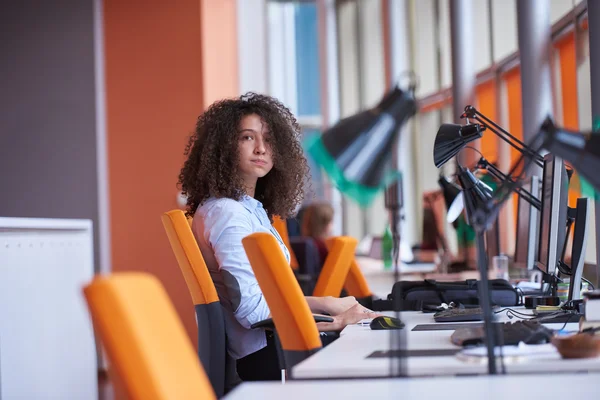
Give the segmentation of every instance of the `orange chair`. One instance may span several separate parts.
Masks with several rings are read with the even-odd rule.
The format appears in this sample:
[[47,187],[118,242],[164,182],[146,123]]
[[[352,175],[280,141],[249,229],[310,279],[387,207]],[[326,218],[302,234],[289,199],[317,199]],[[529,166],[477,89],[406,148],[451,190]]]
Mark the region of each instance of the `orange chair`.
[[312,295],[320,297],[329,296],[339,297],[349,272],[352,263],[354,259],[355,250],[357,245],[357,240],[353,238],[344,236],[340,236],[331,238],[327,240],[328,254],[318,279]]
[[[333,318],[318,316],[313,316],[291,268],[285,268],[287,261],[274,236],[269,233],[259,232],[245,237],[242,242],[260,287],[270,308],[272,317],[283,352],[284,369],[291,371],[291,367],[322,348],[322,343],[315,322],[332,322]],[[260,326],[265,324],[259,323],[252,326]]]
[[[348,295],[356,297],[358,299],[372,298],[372,293],[364,276],[360,268],[353,257],[350,267],[345,278],[343,278],[336,272],[337,279],[345,279],[343,286]],[[290,264],[295,271],[297,271],[299,266],[298,260],[293,251],[287,228],[285,221],[276,216],[273,221],[273,225],[283,240],[290,253]],[[311,277],[297,275],[297,278],[302,284],[306,284],[306,282],[312,280]],[[315,291],[316,287],[313,290],[313,294],[317,295]],[[342,289],[336,296],[336,297],[340,295]],[[357,248],[355,244],[353,248]]]
[[220,397],[237,383],[238,379],[235,370],[235,363],[227,353],[226,348],[226,337],[223,313],[217,292],[203,257],[191,229],[189,221],[181,210],[173,210],[163,214],[161,218],[170,243],[189,290],[194,304],[198,328],[198,355],[209,377],[215,393]]
[[200,364],[183,326],[163,287],[155,277],[144,273],[117,273],[107,277],[97,277],[83,289],[95,328],[105,349],[115,380],[130,400],[173,400],[199,398],[216,399],[210,383]]
[[369,299],[373,297],[373,294],[369,287],[365,277],[357,263],[353,257],[344,285],[345,290],[348,295],[353,296],[358,299]]
[[290,254],[290,266],[295,270],[299,269],[299,264],[297,259],[294,253],[290,243],[288,230],[287,228],[286,221],[280,218],[279,216],[275,216],[273,220],[273,226],[281,237]]

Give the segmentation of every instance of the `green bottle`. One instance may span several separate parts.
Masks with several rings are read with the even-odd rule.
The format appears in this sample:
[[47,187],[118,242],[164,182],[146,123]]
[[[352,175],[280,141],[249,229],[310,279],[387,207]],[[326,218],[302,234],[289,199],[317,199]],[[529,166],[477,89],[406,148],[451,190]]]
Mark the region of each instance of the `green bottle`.
[[384,269],[391,269],[393,262],[392,258],[393,244],[393,239],[391,231],[387,225],[383,235],[382,242],[382,250]]

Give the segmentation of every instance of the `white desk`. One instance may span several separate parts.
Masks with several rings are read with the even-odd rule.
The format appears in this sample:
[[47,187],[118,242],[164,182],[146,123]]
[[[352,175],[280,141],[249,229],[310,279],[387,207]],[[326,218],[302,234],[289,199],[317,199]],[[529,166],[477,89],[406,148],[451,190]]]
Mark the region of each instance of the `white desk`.
[[245,382],[225,397],[229,400],[236,400],[257,398],[294,400],[301,399],[417,399],[421,400],[430,399],[493,400],[504,400],[514,398],[521,398],[529,400],[569,399],[595,398],[600,386],[600,374],[532,374],[526,375],[466,377],[456,378],[440,377],[436,378],[339,380],[329,381],[289,381],[285,384],[274,382]]
[[[392,348],[390,335],[398,335],[398,331],[373,331],[368,327],[353,325],[346,328],[341,334],[340,338],[293,368],[293,376],[297,379],[332,378],[381,377],[391,376],[395,371],[391,370],[392,358],[366,358],[378,349],[385,351]],[[465,362],[455,355],[445,356],[410,357],[404,361],[408,376],[487,374],[487,360]],[[600,358],[571,360],[563,360],[557,352],[540,358],[528,359],[515,362],[505,358],[506,373],[586,371],[600,371]],[[453,330],[435,331],[412,331],[413,327],[420,324],[435,324],[432,315],[418,312],[405,312],[401,317],[406,325],[404,332],[406,340],[405,348],[409,350],[436,349],[457,349],[449,340]],[[577,323],[567,325],[567,329],[577,330]],[[550,324],[549,328],[560,329],[563,324]],[[504,312],[497,320],[507,320]]]

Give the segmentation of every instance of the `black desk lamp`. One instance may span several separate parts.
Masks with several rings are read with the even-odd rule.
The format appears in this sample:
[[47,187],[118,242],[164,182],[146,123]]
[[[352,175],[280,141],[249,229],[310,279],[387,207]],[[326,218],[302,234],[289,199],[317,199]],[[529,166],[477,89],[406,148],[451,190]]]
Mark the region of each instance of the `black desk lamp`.
[[305,148],[317,164],[323,168],[334,184],[341,192],[363,206],[368,206],[379,192],[389,186],[398,179],[399,174],[392,162],[392,150],[397,142],[401,126],[416,113],[417,107],[414,95],[414,85],[405,91],[396,86],[373,108],[341,120],[318,136],[314,136],[305,142]]
[[[580,174],[587,179],[594,188],[600,189],[600,137],[591,133],[585,134],[556,127],[549,117],[542,125],[539,132],[531,142],[529,146],[523,146],[526,150],[512,167],[508,176],[512,177],[501,184],[494,193],[492,197],[484,201],[480,198],[476,201],[471,202],[465,201],[472,226],[478,232],[484,232],[495,219],[502,205],[522,183],[522,179],[514,178],[514,171],[518,170],[521,163],[525,163],[521,171],[526,170],[531,163],[537,164],[539,160],[538,156],[540,150],[545,149],[571,163]],[[491,320],[487,319],[486,314],[492,314],[489,305],[489,289],[483,280],[488,278],[482,273],[487,271],[487,266],[484,262],[485,254],[483,239],[482,235],[478,234],[477,239],[478,263],[480,270],[482,281],[480,296],[483,310],[488,358],[488,369],[490,374],[496,374],[495,355],[493,345],[495,341],[495,334]],[[484,301],[488,306],[484,306]]]
[[482,137],[482,132],[486,128],[478,124],[469,124],[465,125],[453,124],[442,124],[439,129],[435,139],[434,148],[434,165],[439,168],[455,156],[469,143]]
[[453,224],[454,228],[458,228],[458,224],[457,220],[464,207],[462,189],[457,185],[449,180],[446,176],[440,175],[438,183],[441,188],[448,215],[447,221]]
[[475,107],[469,105],[465,107],[464,113],[460,117],[467,120],[467,124],[471,124],[470,120],[473,119],[483,125],[485,129],[490,130],[500,138],[522,154],[524,154],[530,158],[534,163],[540,167],[543,167],[543,157],[538,153],[490,119],[478,111]]
[[[459,164],[458,180],[463,189],[464,202],[468,221],[476,233],[477,263],[480,274],[479,295],[483,318],[488,361],[488,371],[491,375],[497,373],[495,350],[496,337],[492,323],[491,298],[489,288],[488,265],[485,247],[485,233],[491,226],[485,217],[485,223],[481,223],[480,210],[487,207],[492,198],[492,192],[490,188],[477,179],[469,170],[464,168]],[[479,116],[476,120],[483,124],[472,124],[467,118],[467,125],[443,124],[438,131],[433,149],[435,166],[439,168],[456,155],[470,142],[481,137],[484,130],[488,128],[498,135],[497,130],[503,130],[483,116]],[[523,143],[521,153],[526,153],[534,156]],[[473,117],[478,116],[469,105],[465,110],[473,112]],[[471,114],[464,114],[460,117],[470,118]],[[485,124],[480,120],[489,121]],[[512,138],[512,135],[508,134],[508,138]],[[518,146],[513,143],[513,147]]]
[[[402,207],[402,187],[399,173],[393,164],[393,153],[397,151],[400,128],[417,112],[417,105],[414,95],[416,85],[414,79],[407,91],[397,86],[387,93],[375,107],[341,120],[318,136],[314,136],[304,143],[306,149],[316,163],[323,169],[341,193],[357,202],[360,206],[365,207],[371,203],[377,194],[386,188],[385,206],[389,212],[393,243],[392,256],[395,280],[399,280],[399,255],[400,239],[399,231],[400,211]],[[405,341],[404,332],[400,331],[399,335],[390,335],[391,340]],[[401,363],[398,374],[403,375],[404,367]],[[399,355],[398,360],[402,363],[403,357]],[[391,370],[395,367],[390,364]],[[391,348],[395,348],[393,342]]]
[[485,236],[486,226],[477,224],[475,218],[477,211],[485,207],[491,198],[493,193],[490,187],[479,180],[467,169],[459,165],[459,171],[458,178],[460,183],[463,188],[465,208],[468,222],[475,229],[478,268],[480,273],[480,282],[478,287],[480,302],[484,324],[485,340],[487,349],[488,363],[488,370],[490,374],[496,374],[497,370],[495,352],[494,348],[497,341],[496,334],[492,321],[491,297],[489,291],[488,262],[485,247]]
[[547,118],[541,126],[539,134],[540,138],[534,138],[533,143],[543,141],[541,148],[545,149],[569,162],[579,174],[585,178],[595,189],[600,190],[600,135],[592,132],[582,133],[557,127],[551,119]]

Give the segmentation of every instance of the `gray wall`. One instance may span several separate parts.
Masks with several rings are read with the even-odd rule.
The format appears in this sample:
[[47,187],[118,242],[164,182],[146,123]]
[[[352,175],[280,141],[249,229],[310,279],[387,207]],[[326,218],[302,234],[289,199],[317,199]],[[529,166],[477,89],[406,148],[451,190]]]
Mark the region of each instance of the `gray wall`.
[[73,0],[51,1],[0,1],[0,211],[0,216],[21,217],[84,218],[93,220],[94,230],[95,265],[98,266],[98,196],[96,168],[96,151],[94,59],[93,0]]

